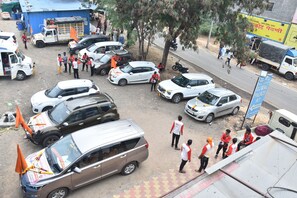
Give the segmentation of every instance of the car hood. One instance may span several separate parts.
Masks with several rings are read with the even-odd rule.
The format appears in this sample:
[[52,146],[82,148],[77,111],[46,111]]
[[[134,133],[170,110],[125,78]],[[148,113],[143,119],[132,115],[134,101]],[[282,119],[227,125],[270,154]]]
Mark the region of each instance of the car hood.
[[46,111],[31,117],[28,123],[28,124],[35,132],[39,130],[44,130],[42,129],[47,128],[55,125],[50,119],[48,115],[48,111]]
[[33,63],[32,58],[29,57],[24,55],[25,59],[24,57],[24,60],[22,60],[22,63],[25,64],[33,66]]
[[28,178],[27,179],[30,184],[34,184],[40,181],[41,180],[49,178],[55,176],[47,160],[45,149],[43,149],[39,151],[31,154],[26,158],[27,166],[28,164],[29,169],[25,174],[24,176]]
[[110,70],[110,74],[113,75],[117,75],[117,76],[122,74],[123,73],[120,69],[120,67],[115,67],[117,68],[113,68]]
[[196,97],[188,101],[186,105],[190,107],[191,109],[195,109],[199,111],[200,110],[208,108],[212,108],[214,106],[204,103],[201,101]]
[[42,40],[43,38],[43,34],[39,33],[35,34],[33,36],[35,40]]
[[181,89],[184,87],[181,87],[176,84],[170,80],[165,80],[163,81],[162,81],[159,83],[159,87],[160,86],[166,90],[172,90]]
[[47,97],[45,94],[45,91],[47,90],[44,90],[40,91],[36,93],[31,97],[31,101],[32,105],[41,103],[45,103],[51,100],[52,98]]

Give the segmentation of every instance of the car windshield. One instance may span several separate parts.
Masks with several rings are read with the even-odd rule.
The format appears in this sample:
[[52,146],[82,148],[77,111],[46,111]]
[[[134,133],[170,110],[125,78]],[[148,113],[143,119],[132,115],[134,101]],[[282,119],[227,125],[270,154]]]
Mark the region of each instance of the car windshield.
[[86,38],[80,38],[80,40],[76,43],[81,44],[87,40]]
[[175,77],[172,79],[170,80],[173,82],[178,85],[182,87],[186,87],[189,82],[189,79],[188,79],[182,75]]
[[49,117],[52,121],[58,124],[60,124],[69,116],[70,112],[65,103],[63,102],[60,103],[52,109],[48,111]]
[[127,64],[126,65],[120,66],[120,70],[125,73],[129,73],[133,68],[131,65]]
[[17,56],[23,60],[25,59],[25,57],[20,50],[17,50],[16,52]]
[[98,60],[103,63],[108,63],[106,62],[110,61],[111,57],[112,56],[106,55],[104,55]]
[[74,142],[71,135],[67,135],[46,149],[47,159],[51,167],[58,172],[62,171],[78,159],[82,154]]
[[219,99],[219,97],[213,94],[208,92],[209,91],[206,91],[204,92],[196,98],[199,100],[203,102],[204,103],[211,105],[215,105]]
[[296,67],[297,65],[297,59],[293,59],[293,63]]
[[92,52],[96,50],[97,48],[98,47],[94,44],[93,44],[85,49],[88,50],[86,51]]
[[57,98],[60,94],[62,90],[57,86],[59,85],[57,85],[51,89],[46,90],[45,93],[46,96],[52,98]]

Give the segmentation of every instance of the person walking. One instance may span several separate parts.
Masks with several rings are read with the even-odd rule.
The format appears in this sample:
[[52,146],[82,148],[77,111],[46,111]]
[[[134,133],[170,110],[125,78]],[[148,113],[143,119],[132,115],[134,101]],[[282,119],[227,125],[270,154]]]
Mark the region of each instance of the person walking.
[[123,33],[123,31],[121,31],[119,37],[118,36],[118,41],[123,44],[125,43],[125,37]]
[[62,72],[62,64],[63,60],[61,56],[61,54],[58,54],[57,60],[58,70],[58,74],[61,74]]
[[233,56],[233,52],[229,49],[230,50],[227,50],[226,54],[227,52],[227,59],[225,63],[226,64],[230,67],[230,63],[231,59],[235,56]]
[[27,37],[25,32],[24,32],[21,38],[22,38],[23,44],[24,42],[25,49],[29,49],[27,47]]
[[219,51],[217,59],[220,59],[223,55],[223,51],[224,45],[221,41],[220,44]]
[[235,153],[237,149],[237,144],[236,146],[237,140],[237,138],[233,138],[232,141],[232,143],[229,147],[226,153],[224,158],[226,158]]
[[70,54],[68,60],[68,66],[69,74],[71,74],[71,70],[73,69],[71,69],[73,66],[73,62],[75,58],[73,54]]
[[231,133],[230,129],[226,129],[225,133],[224,131],[221,137],[221,140],[218,146],[216,153],[215,158],[217,158],[219,153],[222,148],[223,148],[222,158],[224,158],[225,154],[226,150],[227,152],[229,141],[230,143],[231,138],[230,133]]
[[183,143],[181,149],[181,163],[179,169],[179,173],[185,173],[185,171],[183,169],[187,162],[191,162],[191,150],[192,152],[190,145],[192,144],[192,140],[190,139],[186,142],[188,143]]
[[68,58],[65,51],[64,53],[63,51],[63,59],[64,69],[64,73],[67,73],[67,62]]
[[88,56],[85,52],[84,55],[82,57],[82,70],[83,72],[86,65],[86,70],[88,73],[88,67],[87,62],[89,57]]
[[180,136],[181,135],[183,135],[183,131],[184,125],[181,121],[182,121],[182,117],[180,114],[178,117],[178,120],[175,120],[172,125],[170,132],[170,135],[172,132],[172,140],[171,147],[173,147],[174,146],[174,142],[175,142],[175,150],[181,150],[178,148],[178,144]]
[[157,74],[156,70],[150,79],[151,87],[151,93],[153,90],[156,91],[156,86],[159,81],[160,81],[160,77],[158,73]]
[[252,136],[250,127],[247,126],[246,128],[246,132],[245,132],[243,140],[239,142],[237,147],[237,151],[239,151],[241,146],[247,146],[253,143],[253,138],[254,140],[253,134]]
[[76,57],[73,62],[72,62],[74,74],[74,78],[77,79],[79,79],[79,71],[77,70],[79,70],[78,66],[78,62],[76,61],[78,61]]
[[93,58],[91,57],[89,57],[88,60],[87,64],[90,68],[91,74],[90,76],[93,76],[94,74],[94,68],[95,66],[93,62]]
[[211,137],[208,137],[206,142],[208,143],[205,145],[204,146],[200,155],[199,154],[200,164],[200,168],[197,170],[194,171],[198,172],[202,172],[200,171],[205,170],[208,164],[209,158],[209,154],[212,149],[214,146],[214,144]]

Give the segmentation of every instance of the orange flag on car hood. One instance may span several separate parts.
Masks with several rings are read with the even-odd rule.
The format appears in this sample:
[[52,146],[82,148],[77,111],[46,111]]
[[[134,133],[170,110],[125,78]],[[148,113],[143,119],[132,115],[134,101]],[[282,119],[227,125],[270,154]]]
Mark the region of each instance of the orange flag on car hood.
[[15,127],[18,128],[20,124],[21,124],[21,125],[24,129],[24,130],[28,131],[32,136],[32,130],[27,124],[24,120],[24,119],[18,106],[16,106],[16,116]]
[[24,174],[28,167],[27,163],[24,156],[23,155],[21,150],[19,146],[19,144],[17,144],[17,159],[16,164],[15,171],[21,175],[22,174]]
[[74,29],[71,25],[70,28],[70,38],[74,39],[77,43],[77,40],[78,42],[77,33],[75,29],[75,27]]

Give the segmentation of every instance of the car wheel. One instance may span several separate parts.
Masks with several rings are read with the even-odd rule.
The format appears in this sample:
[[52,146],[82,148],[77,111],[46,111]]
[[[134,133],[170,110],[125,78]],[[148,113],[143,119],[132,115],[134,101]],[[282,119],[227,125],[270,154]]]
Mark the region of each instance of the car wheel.
[[172,100],[173,103],[179,103],[182,99],[182,95],[180,94],[174,94],[171,100]]
[[57,135],[50,135],[46,137],[45,137],[42,142],[42,146],[45,147],[49,146],[54,143],[58,140],[59,140],[60,137]]
[[103,76],[107,75],[108,72],[107,69],[103,69],[100,71],[100,75]]
[[52,106],[47,106],[43,108],[42,111],[43,112],[47,111],[53,108]]
[[135,171],[137,166],[136,162],[130,162],[124,166],[121,172],[122,175],[129,175]]
[[119,79],[118,85],[123,86],[127,85],[127,80],[125,79],[121,79],[120,81]]
[[232,115],[236,115],[239,111],[239,107],[237,107],[233,109],[232,114]]
[[65,198],[68,194],[69,190],[68,189],[63,187],[64,188],[60,188],[56,189],[49,193],[50,194],[46,197],[51,198]]
[[285,74],[285,78],[288,80],[293,80],[294,78],[294,74],[290,72],[288,72]]
[[264,71],[268,71],[270,68],[271,67],[267,64],[263,64],[262,67],[262,68]]
[[16,74],[16,79],[20,81],[24,80],[26,78],[26,74],[22,71],[18,71],[17,76]]
[[214,117],[214,114],[210,113],[212,114],[210,114],[206,117],[205,122],[209,123],[213,121]]
[[45,45],[46,44],[42,41],[38,41],[37,40],[36,45],[38,48],[43,48]]

